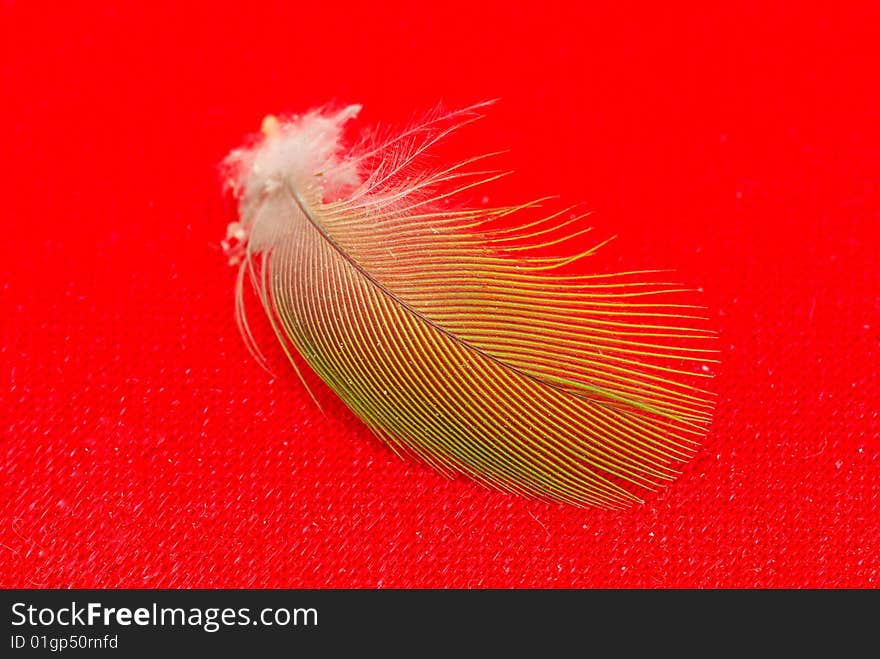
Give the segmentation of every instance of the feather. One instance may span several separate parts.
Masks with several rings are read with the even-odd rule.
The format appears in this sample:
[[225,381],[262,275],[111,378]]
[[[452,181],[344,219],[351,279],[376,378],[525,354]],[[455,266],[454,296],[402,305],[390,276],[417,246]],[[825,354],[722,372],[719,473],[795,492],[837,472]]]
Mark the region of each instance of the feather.
[[710,421],[714,399],[701,383],[715,361],[715,337],[699,307],[678,302],[689,289],[666,281],[662,270],[583,275],[571,266],[604,244],[573,252],[564,245],[584,233],[583,214],[570,207],[542,216],[538,214],[547,198],[500,208],[468,208],[459,200],[505,173],[482,166],[492,153],[445,167],[428,167],[424,154],[442,138],[479,118],[487,103],[448,113],[437,112],[405,130],[346,144],[344,126],[360,112],[356,104],[334,112],[325,108],[282,119],[267,116],[260,136],[225,159],[228,183],[239,202],[239,221],[230,225],[224,245],[231,261],[240,265],[235,308],[242,333],[255,355],[263,360],[245,316],[244,291],[250,282],[294,368],[297,353],[371,430],[400,455],[418,458],[448,477],[464,474],[480,483],[509,492],[582,506],[623,508],[675,477],[677,466],[693,455]]

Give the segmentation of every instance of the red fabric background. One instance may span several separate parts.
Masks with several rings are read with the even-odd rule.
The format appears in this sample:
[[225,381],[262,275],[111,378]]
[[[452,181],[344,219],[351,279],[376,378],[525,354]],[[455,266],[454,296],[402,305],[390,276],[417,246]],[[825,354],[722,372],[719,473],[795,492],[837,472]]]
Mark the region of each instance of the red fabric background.
[[[289,1],[238,3],[5,3],[0,11],[3,235],[0,248],[0,585],[28,587],[589,587],[593,586],[876,587],[880,578],[880,381],[880,121],[877,75],[880,14],[875,3],[792,14],[768,4],[695,3],[690,7],[551,7],[551,3],[311,3]],[[494,96],[503,101],[453,149],[459,156],[498,147],[510,147],[503,164],[518,172],[491,192],[501,204],[548,193],[587,203],[601,232],[620,235],[608,252],[627,268],[675,266],[685,280],[703,287],[721,336],[718,415],[700,452],[674,484],[635,509],[611,513],[523,500],[460,481],[444,481],[426,468],[399,460],[322,388],[323,416],[288,368],[272,379],[250,359],[233,323],[233,274],[218,249],[232,206],[220,195],[216,164],[267,112],[298,111],[329,101],[364,103],[361,125],[402,121],[440,101],[453,108]]]

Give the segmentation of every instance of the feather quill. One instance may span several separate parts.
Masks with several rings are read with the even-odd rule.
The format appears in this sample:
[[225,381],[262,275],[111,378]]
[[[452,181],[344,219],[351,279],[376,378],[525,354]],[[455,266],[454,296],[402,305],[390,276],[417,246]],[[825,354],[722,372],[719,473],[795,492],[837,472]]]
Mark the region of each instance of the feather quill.
[[[267,117],[260,137],[226,157],[228,183],[239,202],[239,221],[229,225],[224,248],[239,268],[236,310],[242,334],[255,355],[263,360],[245,317],[244,290],[250,282],[294,368],[296,352],[371,430],[400,455],[418,458],[446,476],[466,475],[483,484],[509,492],[582,506],[624,508],[676,476],[676,466],[692,456],[710,421],[714,400],[702,384],[715,360],[715,336],[698,307],[678,302],[689,289],[664,281],[660,270],[583,275],[570,267],[602,246],[566,253],[565,244],[589,230],[573,208],[535,216],[544,199],[501,208],[466,208],[458,199],[505,174],[481,166],[491,153],[445,167],[427,167],[424,155],[438,141],[480,117],[486,103],[453,112],[437,112],[406,130],[346,146],[343,129],[361,110],[356,104],[334,112],[324,108],[282,119]],[[511,217],[535,217],[511,225]]]

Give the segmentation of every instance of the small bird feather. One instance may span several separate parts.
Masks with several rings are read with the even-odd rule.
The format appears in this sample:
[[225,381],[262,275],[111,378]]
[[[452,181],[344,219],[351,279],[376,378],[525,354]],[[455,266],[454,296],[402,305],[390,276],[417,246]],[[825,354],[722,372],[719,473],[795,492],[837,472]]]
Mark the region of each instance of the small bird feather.
[[574,253],[563,249],[586,231],[584,215],[568,208],[544,216],[536,215],[547,198],[500,208],[468,208],[458,200],[505,174],[481,166],[493,153],[443,167],[428,167],[424,155],[438,141],[480,117],[486,103],[453,112],[436,112],[407,130],[346,145],[344,125],[358,115],[361,106],[314,110],[303,115],[264,120],[262,135],[229,155],[224,163],[229,185],[239,201],[239,220],[229,226],[224,244],[231,261],[240,267],[235,305],[242,334],[255,354],[262,359],[245,316],[244,292],[250,282],[292,364],[295,350],[363,422],[398,454],[416,457],[448,477],[464,474],[485,485],[509,492],[582,506],[623,508],[675,477],[677,466],[692,456],[710,421],[714,400],[702,384],[716,361],[715,336],[698,306],[677,303],[689,289],[663,280],[660,270],[583,275],[570,266],[595,252],[604,242]]

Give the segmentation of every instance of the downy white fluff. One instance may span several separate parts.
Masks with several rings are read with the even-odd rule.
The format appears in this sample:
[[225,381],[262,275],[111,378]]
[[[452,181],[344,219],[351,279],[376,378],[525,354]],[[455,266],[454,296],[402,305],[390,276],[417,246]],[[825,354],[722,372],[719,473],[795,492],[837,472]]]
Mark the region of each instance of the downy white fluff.
[[261,253],[279,242],[290,231],[290,202],[283,199],[287,185],[317,200],[331,199],[361,184],[356,161],[342,155],[342,135],[345,123],[357,116],[362,106],[350,105],[334,113],[321,109],[315,109],[303,115],[279,118],[269,114],[262,122],[262,137],[251,145],[232,151],[223,163],[228,176],[226,184],[239,200],[240,221],[229,224],[223,245],[232,264],[241,261],[247,244],[252,253]]

